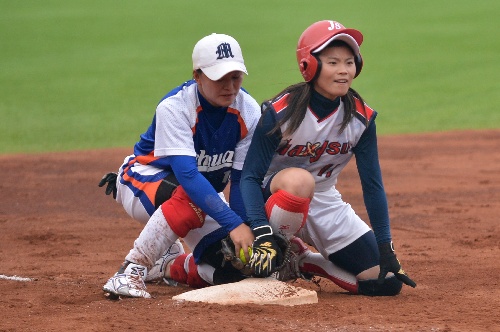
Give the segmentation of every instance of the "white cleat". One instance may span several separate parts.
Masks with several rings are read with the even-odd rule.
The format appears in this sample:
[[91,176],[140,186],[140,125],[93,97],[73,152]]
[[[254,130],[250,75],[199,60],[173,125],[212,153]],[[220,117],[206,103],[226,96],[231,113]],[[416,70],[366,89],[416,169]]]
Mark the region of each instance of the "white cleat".
[[151,295],[147,292],[145,283],[140,275],[128,274],[123,273],[119,274],[117,273],[107,281],[103,287],[103,292],[104,290],[106,296],[111,299],[118,299],[122,296],[126,297],[143,298],[151,298]]
[[181,255],[185,253],[183,246],[179,239],[172,244],[162,256],[161,258],[157,260],[155,264],[147,274],[145,281],[148,282],[160,282],[163,280],[167,285],[172,286],[177,286],[177,282],[171,279],[165,277],[166,269],[168,263]]

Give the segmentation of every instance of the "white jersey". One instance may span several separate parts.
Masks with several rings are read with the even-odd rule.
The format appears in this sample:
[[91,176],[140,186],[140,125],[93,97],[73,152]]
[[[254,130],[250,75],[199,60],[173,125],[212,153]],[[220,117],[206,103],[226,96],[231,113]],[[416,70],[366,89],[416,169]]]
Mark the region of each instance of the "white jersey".
[[[340,102],[338,109],[325,119],[319,120],[309,107],[302,122],[295,132],[290,137],[283,137],[268,169],[264,182],[266,183],[270,176],[281,170],[290,167],[295,167],[307,170],[313,175],[316,183],[316,191],[323,191],[328,190],[336,185],[338,176],[342,170],[353,156],[352,148],[356,145],[366,128],[366,124],[375,112],[365,105],[365,114],[358,112],[359,117],[354,117],[343,131],[339,133],[344,114],[344,103]],[[286,96],[274,102],[273,106],[279,118],[280,112],[286,108]],[[285,132],[287,123],[281,127],[281,133]]]
[[161,181],[173,172],[168,157],[176,155],[196,157],[199,172],[208,180],[217,192],[222,192],[229,180],[231,169],[241,170],[256,126],[260,116],[260,107],[253,97],[241,89],[235,100],[227,109],[224,119],[219,128],[215,129],[210,125],[206,110],[202,107],[198,94],[198,84],[192,79],[169,92],[158,104],[154,118],[147,131],[140,136],[140,141],[134,145],[134,154],[126,157],[119,173],[119,188],[116,200],[123,204],[127,212],[137,220],[146,220],[156,210],[155,203],[156,191]]
[[[389,224],[385,194],[382,184],[376,143],[375,118],[377,113],[355,97],[356,110],[344,129],[339,133],[344,117],[345,105],[341,98],[331,107],[325,104],[325,109],[321,110],[322,105],[318,104],[318,114],[325,114],[321,117],[315,116],[314,109],[306,108],[304,118],[295,131],[290,135],[285,134],[289,121],[285,122],[278,130],[269,133],[284,116],[287,105],[287,94],[271,103],[262,105],[266,109],[254,135],[253,141],[246,159],[261,161],[253,164],[245,164],[240,185],[248,219],[253,228],[269,224],[265,203],[270,194],[269,181],[277,173],[287,168],[300,168],[308,171],[315,180],[315,192],[310,204],[305,224],[296,235],[312,245],[327,259],[329,255],[345,247],[370,230],[368,226],[356,213],[349,204],[343,201],[341,195],[335,187],[339,175],[355,153],[364,197],[368,197],[366,206],[372,225],[376,222],[378,235],[383,239],[390,238]],[[256,196],[264,191],[262,197]],[[320,112],[326,110],[330,112]]]
[[[260,108],[251,96],[242,91],[238,94],[235,100],[229,107],[227,112],[234,115],[234,120],[223,124],[229,129],[238,128],[241,138],[237,141],[231,137],[212,137],[216,140],[220,139],[223,141],[232,140],[226,144],[218,143],[218,147],[213,147],[212,151],[205,151],[202,147],[198,146],[193,138],[198,130],[204,130],[205,123],[198,117],[201,107],[197,94],[197,83],[185,85],[176,93],[163,99],[158,106],[156,112],[156,133],[154,149],[154,156],[159,157],[175,155],[184,155],[198,157],[198,166],[200,171],[207,171],[222,167],[221,165],[230,161],[233,168],[241,170],[252,136],[248,135],[249,129],[254,128],[260,115],[255,111]],[[229,143],[234,146],[234,158],[230,158],[226,155],[219,154],[227,150],[223,147]],[[213,149],[221,150],[215,152]]]

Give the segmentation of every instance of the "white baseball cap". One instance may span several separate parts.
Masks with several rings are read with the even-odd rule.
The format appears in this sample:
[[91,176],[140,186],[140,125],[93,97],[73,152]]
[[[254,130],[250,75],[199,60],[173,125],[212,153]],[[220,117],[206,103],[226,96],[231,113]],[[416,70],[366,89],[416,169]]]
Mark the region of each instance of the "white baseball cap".
[[223,34],[212,33],[198,41],[193,50],[192,56],[193,64],[193,70],[201,69],[208,78],[214,81],[219,79],[228,73],[234,71],[241,71],[248,75],[244,62],[241,49],[238,43],[233,37]]

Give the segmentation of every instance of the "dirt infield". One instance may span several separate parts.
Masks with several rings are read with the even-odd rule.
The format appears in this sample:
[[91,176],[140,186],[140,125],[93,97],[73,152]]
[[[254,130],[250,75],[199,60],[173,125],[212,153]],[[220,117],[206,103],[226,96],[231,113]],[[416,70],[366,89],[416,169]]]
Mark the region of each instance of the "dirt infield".
[[[116,270],[142,228],[96,185],[104,173],[115,170],[130,151],[126,149],[28,155],[1,155],[2,172],[0,213],[0,331],[118,331],[129,330],[152,331],[346,331],[500,331],[500,131],[467,131],[434,134],[381,137],[379,141],[382,169],[389,202],[393,236],[397,253],[406,271],[418,284],[417,288],[405,287],[399,297],[373,298],[349,295],[327,280],[320,280],[319,286],[299,280],[296,285],[318,291],[319,304],[290,307],[253,305],[233,306],[175,302],[170,297],[189,290],[185,287],[149,286],[153,299],[130,299],[111,301],[104,298],[101,289],[103,284]],[[338,186],[345,199],[367,220],[354,161],[341,176]],[[13,276],[34,279],[30,281],[11,280]]]

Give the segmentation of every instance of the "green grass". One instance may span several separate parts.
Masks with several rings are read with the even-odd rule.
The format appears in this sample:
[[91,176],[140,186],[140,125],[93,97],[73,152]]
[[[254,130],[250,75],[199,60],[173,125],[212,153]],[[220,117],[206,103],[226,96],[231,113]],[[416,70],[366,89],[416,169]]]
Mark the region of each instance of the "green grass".
[[150,123],[157,101],[172,88],[191,76],[191,52],[196,41],[211,32],[226,33],[235,37],[241,44],[250,76],[245,78],[244,86],[259,102],[300,79],[295,58],[295,47],[300,33],[312,22],[323,19],[334,19],[364,32],[365,40],[361,48],[365,63],[364,70],[353,85],[379,114],[377,122],[380,134],[391,134],[470,129],[500,128],[498,55],[500,50],[498,14],[500,10],[500,2],[495,0],[481,1],[418,1],[414,2],[365,0],[343,2],[328,0],[306,2],[297,0],[277,1],[250,0],[246,1],[107,1],[19,1],[0,0],[0,153],[56,151],[116,147],[131,147]]

